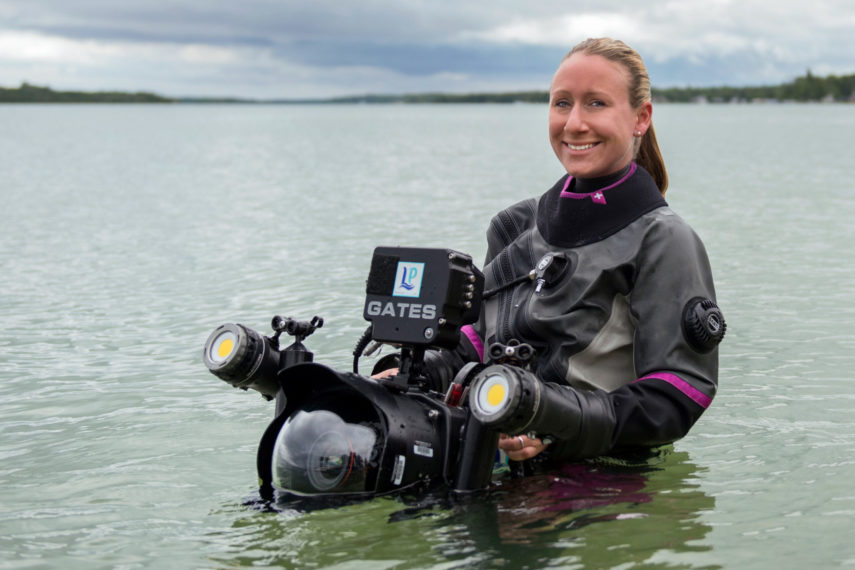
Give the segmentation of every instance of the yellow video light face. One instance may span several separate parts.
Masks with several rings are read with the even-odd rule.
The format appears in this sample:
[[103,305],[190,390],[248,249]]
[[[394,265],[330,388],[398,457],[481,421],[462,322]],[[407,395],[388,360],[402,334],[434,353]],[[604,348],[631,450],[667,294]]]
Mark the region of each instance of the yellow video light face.
[[494,374],[481,383],[475,396],[476,400],[476,404],[485,415],[492,415],[501,412],[506,406],[511,396],[511,390],[507,379],[503,376]]
[[486,395],[487,401],[490,406],[496,406],[500,405],[502,401],[506,398],[506,391],[505,387],[500,383],[496,383],[490,387]]
[[217,355],[221,358],[226,358],[231,352],[234,346],[234,341],[230,338],[224,338],[219,344],[217,348]]
[[213,363],[221,363],[227,360],[233,351],[237,340],[235,334],[229,330],[224,330],[221,334],[216,337],[213,342],[210,343],[209,358]]

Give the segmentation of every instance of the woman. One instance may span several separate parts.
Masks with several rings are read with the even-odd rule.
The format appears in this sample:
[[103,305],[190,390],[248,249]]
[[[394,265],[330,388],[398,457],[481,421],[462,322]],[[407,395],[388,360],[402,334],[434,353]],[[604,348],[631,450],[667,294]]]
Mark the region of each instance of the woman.
[[[663,444],[683,437],[712,401],[717,388],[717,345],[724,333],[724,321],[714,302],[715,294],[708,260],[702,243],[689,226],[668,207],[663,197],[669,181],[653,130],[649,78],[640,56],[623,42],[602,38],[582,41],[564,58],[553,78],[550,91],[549,134],[552,147],[567,173],[543,196],[518,203],[495,216],[488,231],[486,289],[496,292],[485,304],[476,340],[473,330],[465,331],[475,346],[515,340],[533,345],[538,356],[532,372],[571,403],[567,421],[574,423],[574,437],[552,442],[549,455],[559,459],[591,457],[626,448]],[[513,461],[532,458],[546,449],[545,441],[522,434],[500,439],[499,445]],[[561,260],[534,282],[520,279],[545,259]]]
[[[551,435],[565,434],[549,445],[549,457],[560,460],[590,457],[634,447],[650,447],[682,438],[713,400],[717,388],[718,346],[726,325],[716,305],[711,272],[703,244],[687,224],[669,208],[663,197],[669,181],[653,130],[649,78],[640,56],[623,42],[601,37],[580,42],[563,60],[553,78],[550,91],[549,136],[555,154],[568,173],[540,198],[521,201],[493,217],[489,230],[482,318],[475,327],[463,327],[464,337],[456,351],[428,354],[428,376],[440,391],[465,361],[483,360],[483,347],[515,341],[533,346],[537,356],[530,370],[562,407],[562,425],[552,426]],[[515,461],[533,458],[548,448],[546,441],[522,433],[500,437],[499,446]]]

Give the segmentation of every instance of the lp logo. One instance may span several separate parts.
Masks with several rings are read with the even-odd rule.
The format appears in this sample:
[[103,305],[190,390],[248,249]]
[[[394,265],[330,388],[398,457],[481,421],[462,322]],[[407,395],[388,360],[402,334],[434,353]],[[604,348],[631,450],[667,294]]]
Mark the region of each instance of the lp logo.
[[424,263],[406,262],[402,261],[398,263],[396,274],[395,285],[391,295],[401,297],[409,297],[416,298],[420,296],[420,291],[424,269]]

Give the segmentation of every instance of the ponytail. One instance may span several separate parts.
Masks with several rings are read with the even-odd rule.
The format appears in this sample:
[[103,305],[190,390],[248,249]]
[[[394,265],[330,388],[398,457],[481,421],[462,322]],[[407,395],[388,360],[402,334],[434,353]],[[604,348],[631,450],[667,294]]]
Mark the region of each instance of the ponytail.
[[641,141],[636,156],[636,162],[646,170],[651,175],[660,191],[660,193],[664,196],[668,187],[668,175],[661,152],[659,148],[652,121],[645,134],[641,137]]

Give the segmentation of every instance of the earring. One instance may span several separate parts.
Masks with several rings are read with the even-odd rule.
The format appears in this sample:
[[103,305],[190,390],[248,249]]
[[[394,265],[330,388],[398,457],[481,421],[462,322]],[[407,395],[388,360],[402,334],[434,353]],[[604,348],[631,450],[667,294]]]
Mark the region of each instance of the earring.
[[642,132],[640,131],[636,131],[635,135],[636,137],[640,137],[642,136]]

